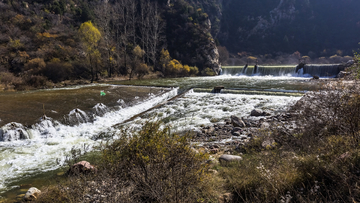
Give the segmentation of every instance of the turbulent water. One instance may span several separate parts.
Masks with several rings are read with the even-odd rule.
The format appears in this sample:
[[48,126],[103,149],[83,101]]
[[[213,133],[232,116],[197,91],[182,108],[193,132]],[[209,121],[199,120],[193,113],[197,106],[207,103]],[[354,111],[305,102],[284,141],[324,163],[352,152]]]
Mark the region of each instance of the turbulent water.
[[[212,122],[222,121],[232,115],[243,117],[248,117],[252,109],[257,108],[270,111],[277,114],[286,110],[288,106],[296,102],[306,90],[315,90],[317,86],[309,82],[309,78],[305,77],[279,76],[247,76],[221,75],[223,76],[168,79],[145,80],[131,81],[131,85],[142,85],[141,87],[127,86],[128,81],[120,82],[124,85],[103,85],[83,86],[66,89],[0,94],[0,120],[2,126],[0,130],[0,193],[19,187],[18,183],[25,178],[29,177],[59,168],[73,147],[82,148],[85,144],[90,150],[103,140],[95,139],[101,133],[114,131],[114,126],[171,98],[186,90],[191,89],[184,95],[144,114],[124,124],[136,127],[148,120],[160,120],[172,126],[175,131],[192,130],[198,130],[201,125],[208,125]],[[223,93],[217,94],[211,93],[212,87],[220,85],[225,87]],[[100,91],[106,92],[106,96],[100,96]],[[179,88],[163,88],[158,86],[175,87]]]
[[[100,133],[110,131],[112,126],[123,121],[164,101],[177,95],[177,89],[164,89],[156,95],[152,93],[147,93],[147,97],[143,97],[143,99],[132,104],[121,106],[125,104],[123,99],[118,98],[119,105],[111,111],[104,112],[107,107],[101,103],[94,105],[94,110],[102,112],[102,116],[94,115],[90,115],[84,111],[78,108],[71,110],[67,116],[70,120],[74,120],[71,125],[57,121],[45,116],[40,122],[36,123],[30,127],[24,127],[22,124],[13,122],[5,125],[1,128],[0,133],[0,191],[5,191],[17,186],[11,183],[35,174],[59,168],[72,148],[82,148],[84,144],[88,146],[90,151],[99,141],[95,141],[94,137]],[[140,96],[136,96],[133,100],[139,100]],[[88,90],[80,88],[79,90],[87,91]]]

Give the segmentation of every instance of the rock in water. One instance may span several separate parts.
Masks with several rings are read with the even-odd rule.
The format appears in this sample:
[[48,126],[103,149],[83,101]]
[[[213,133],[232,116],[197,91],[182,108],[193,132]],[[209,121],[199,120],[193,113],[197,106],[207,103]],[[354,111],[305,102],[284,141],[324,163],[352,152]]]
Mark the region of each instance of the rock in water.
[[246,127],[246,126],[242,119],[239,118],[235,116],[231,116],[231,122],[234,127]]
[[337,78],[344,78],[345,76],[351,74],[348,72],[344,71],[340,71],[338,75],[337,74]]
[[97,171],[95,167],[90,164],[89,162],[85,161],[81,161],[71,166],[72,167],[68,170],[68,174],[76,175],[79,174],[87,174],[91,172],[95,172]]
[[235,155],[227,155],[225,154],[219,157],[219,161],[229,162],[236,161],[241,161],[242,159],[242,157]]
[[263,116],[264,112],[260,109],[255,109],[251,111],[251,116]]
[[36,199],[37,199],[37,198],[41,193],[42,192],[38,189],[34,187],[31,187],[26,193],[24,197],[24,200],[27,201],[32,201]]

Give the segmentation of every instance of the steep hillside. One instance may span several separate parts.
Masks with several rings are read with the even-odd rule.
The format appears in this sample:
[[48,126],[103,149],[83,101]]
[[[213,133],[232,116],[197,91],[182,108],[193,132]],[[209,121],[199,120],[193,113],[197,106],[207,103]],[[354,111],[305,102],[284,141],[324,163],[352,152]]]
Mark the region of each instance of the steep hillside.
[[219,30],[212,30],[212,34],[219,40],[221,44],[227,47],[231,52],[235,53],[244,51],[256,54],[270,54],[281,51],[291,53],[298,51],[305,55],[328,56],[335,54],[339,50],[344,54],[351,54],[353,49],[357,48],[360,41],[360,12],[358,11],[360,7],[360,1],[354,0],[318,0],[314,1],[306,0],[254,0],[250,1],[240,0],[229,0],[225,1],[217,0],[187,0],[192,3],[196,4],[204,8],[208,13],[213,24],[220,27]]
[[219,68],[219,56],[215,42],[211,34],[211,27],[209,16],[200,8],[194,7],[189,3],[183,0],[168,1],[164,0],[143,0],[139,1],[127,0],[116,1],[112,0],[107,1],[97,0],[90,1],[84,0],[54,0],[48,1],[40,0],[30,1],[8,0],[0,0],[0,81],[6,88],[10,86],[19,89],[25,89],[29,86],[38,87],[51,86],[51,82],[55,83],[70,79],[88,79],[92,81],[97,80],[102,77],[111,77],[115,75],[126,75],[130,78],[137,77],[141,78],[152,70],[161,71],[164,76],[179,77],[197,74],[210,75],[215,74]]

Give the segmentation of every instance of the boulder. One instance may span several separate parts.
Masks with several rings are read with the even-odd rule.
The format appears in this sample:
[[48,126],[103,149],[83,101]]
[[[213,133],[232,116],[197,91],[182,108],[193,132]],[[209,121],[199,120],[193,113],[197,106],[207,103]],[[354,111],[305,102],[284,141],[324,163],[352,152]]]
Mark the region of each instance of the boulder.
[[87,174],[93,172],[93,173],[97,171],[95,167],[90,164],[89,162],[85,161],[81,161],[71,166],[72,167],[68,170],[68,174],[76,175],[79,174]]
[[318,78],[319,80],[319,76],[315,75],[314,74],[313,79],[317,80]]
[[345,76],[351,74],[348,72],[344,71],[340,71],[337,76],[337,78],[344,78]]
[[37,198],[41,193],[42,192],[38,189],[34,187],[31,187],[26,193],[23,199],[26,201],[32,201],[36,199],[37,199]]
[[272,114],[266,111],[264,111],[260,109],[253,109],[251,112],[250,116],[257,116],[255,117],[260,116],[268,116]]
[[251,116],[263,116],[263,112],[264,113],[261,109],[255,109],[251,111]]
[[229,162],[236,161],[241,161],[242,159],[242,157],[235,155],[229,155],[225,154],[219,157],[219,161]]
[[238,131],[234,131],[233,130],[232,135],[237,136],[241,136],[241,132]]
[[231,122],[234,127],[246,127],[246,126],[242,119],[238,117],[233,115],[232,117],[231,115]]
[[260,126],[260,128],[265,129],[270,128],[270,124],[267,122],[263,122]]

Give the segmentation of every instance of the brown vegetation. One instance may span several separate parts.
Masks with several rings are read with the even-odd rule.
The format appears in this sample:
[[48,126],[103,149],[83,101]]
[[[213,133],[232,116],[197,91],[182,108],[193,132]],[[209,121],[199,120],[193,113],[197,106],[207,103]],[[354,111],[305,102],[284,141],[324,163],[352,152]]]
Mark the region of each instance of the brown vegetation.
[[206,173],[208,166],[206,162],[208,158],[207,154],[199,153],[191,148],[188,141],[189,135],[180,136],[171,134],[169,128],[160,129],[160,123],[146,123],[139,132],[129,133],[128,129],[122,130],[122,133],[118,134],[120,138],[111,143],[110,142],[105,145],[97,162],[98,173],[94,174],[74,176],[70,176],[67,181],[58,184],[58,185],[47,188],[43,194],[36,202],[57,202],[61,201],[70,202],[90,202],[96,200],[103,202],[191,202],[198,200],[201,202],[211,200],[206,198],[214,198],[212,194],[206,194],[211,190],[207,184],[209,179]]

